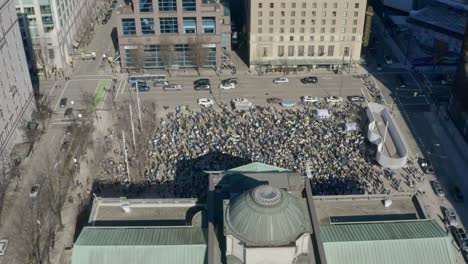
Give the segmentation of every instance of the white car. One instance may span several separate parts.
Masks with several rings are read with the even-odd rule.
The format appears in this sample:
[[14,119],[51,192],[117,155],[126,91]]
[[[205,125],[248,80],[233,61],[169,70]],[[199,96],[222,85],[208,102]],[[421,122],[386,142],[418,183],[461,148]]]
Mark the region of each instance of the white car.
[[219,85],[219,89],[223,89],[225,90],[229,89],[233,89],[235,88],[235,84],[233,83],[222,83]]
[[330,97],[326,97],[325,100],[328,103],[340,103],[344,100],[343,99],[335,96],[328,96]]
[[452,208],[445,208],[445,221],[451,226],[455,226],[455,228],[458,224],[456,213],[454,209]]
[[214,103],[214,101],[210,99],[206,98],[201,98],[197,100],[198,105],[200,105],[206,107],[212,106]]
[[31,189],[29,196],[32,198],[33,198],[37,197],[40,187],[40,185],[38,184],[36,184],[32,186]]
[[3,239],[1,240],[0,241],[0,256],[1,256],[5,255],[7,247],[8,247],[8,240],[4,239]]
[[234,104],[237,103],[247,103],[248,101],[247,99],[243,98],[235,98],[234,100],[233,98],[231,102]]
[[316,97],[310,96],[302,96],[301,99],[304,104],[308,104],[317,102],[320,100]]
[[278,84],[284,83],[288,83],[289,82],[288,78],[284,77],[278,77],[280,78],[275,78],[273,81],[273,83]]

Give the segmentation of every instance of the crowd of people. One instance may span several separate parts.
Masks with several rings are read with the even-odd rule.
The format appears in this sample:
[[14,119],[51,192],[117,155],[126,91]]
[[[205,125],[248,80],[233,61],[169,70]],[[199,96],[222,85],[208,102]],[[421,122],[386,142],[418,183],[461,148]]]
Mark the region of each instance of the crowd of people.
[[306,161],[310,165],[313,193],[319,195],[378,193],[384,192],[382,177],[385,172],[372,162],[370,145],[366,144],[363,134],[357,130],[346,131],[345,124],[352,122],[359,122],[359,116],[355,114],[357,109],[350,109],[351,105],[331,108],[329,117],[319,117],[315,109],[309,107],[285,109],[266,106],[258,106],[247,112],[234,111],[225,104],[219,112],[209,107],[196,112],[189,110],[170,112],[161,121],[146,153],[148,158],[144,175],[148,182],[156,181],[160,184],[168,184],[169,193],[175,197],[200,197],[206,192],[207,184],[206,170],[225,170],[253,162],[259,162],[292,170],[306,176]]

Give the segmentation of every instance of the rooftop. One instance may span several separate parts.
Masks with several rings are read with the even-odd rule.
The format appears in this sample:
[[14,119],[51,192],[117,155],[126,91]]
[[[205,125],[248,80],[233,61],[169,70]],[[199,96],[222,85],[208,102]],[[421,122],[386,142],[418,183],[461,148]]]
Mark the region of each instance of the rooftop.
[[433,220],[418,220],[414,221],[408,221],[377,223],[343,224],[325,226],[321,226],[321,235],[324,245],[327,262],[331,264],[338,263],[357,263],[361,264],[382,263],[405,263],[412,264],[416,263],[429,264],[455,263],[455,259],[451,243],[447,235],[437,223]]
[[[349,218],[350,222],[354,216],[357,220],[355,221],[364,222],[380,219],[402,219],[401,215],[409,216],[410,215],[414,216],[419,219],[423,219],[425,218],[424,214],[418,211],[416,202],[413,199],[411,195],[388,196],[378,195],[347,195],[345,196],[314,196],[315,211],[320,225],[325,225],[330,224],[332,218],[340,218],[344,219]],[[391,206],[385,208],[383,204],[383,199],[390,199],[392,202]]]
[[110,227],[85,227],[78,238],[74,245],[72,259],[72,264],[87,264],[91,263],[110,264],[125,264],[132,263],[147,264],[154,263],[155,259],[162,263],[182,264],[189,263],[206,263],[206,255],[207,233],[206,229],[194,227],[172,227],[168,228],[160,227]]
[[102,198],[96,198],[93,204],[93,208],[90,215],[89,222],[96,226],[126,226],[130,225],[135,226],[144,226],[148,225],[152,226],[156,225],[161,226],[172,226],[187,225],[204,226],[206,220],[204,216],[204,204],[197,204],[197,199],[128,199]]

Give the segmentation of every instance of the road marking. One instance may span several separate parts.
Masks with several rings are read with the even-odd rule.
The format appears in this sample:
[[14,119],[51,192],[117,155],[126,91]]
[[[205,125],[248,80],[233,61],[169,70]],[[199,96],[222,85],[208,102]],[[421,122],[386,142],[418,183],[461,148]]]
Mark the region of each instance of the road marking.
[[57,84],[57,82],[55,82],[51,90],[48,95],[48,97],[49,99],[51,95],[55,88]]
[[107,80],[105,79],[73,79],[75,80],[70,80],[70,82],[74,82],[89,81],[96,81]]
[[68,87],[69,81],[67,81],[60,96],[59,97],[56,104],[54,108],[54,113],[56,110],[59,105],[59,103],[67,87]]
[[[118,97],[119,96],[121,87],[122,87],[122,83],[124,83],[123,80],[120,80],[119,84],[115,98],[116,101]],[[124,84],[123,86],[125,86]]]

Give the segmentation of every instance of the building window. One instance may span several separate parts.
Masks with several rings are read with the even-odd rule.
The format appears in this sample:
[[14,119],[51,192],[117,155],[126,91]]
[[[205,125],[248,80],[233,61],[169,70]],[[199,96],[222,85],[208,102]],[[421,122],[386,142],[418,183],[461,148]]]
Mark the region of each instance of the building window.
[[334,3],[333,4],[333,8],[338,8],[338,4],[336,2]]
[[296,12],[295,11],[291,11],[291,15],[293,18],[296,14]]
[[314,41],[314,36],[311,36],[309,37],[310,41]]
[[316,11],[312,11],[312,16],[315,17],[316,15]]
[[330,28],[330,33],[335,33],[335,28]]
[[273,25],[274,24],[274,20],[269,20],[269,25]]
[[280,36],[279,39],[280,41],[284,41],[284,37],[282,36]]
[[296,8],[296,3],[291,3],[291,8]]
[[163,34],[177,33],[178,31],[178,27],[177,18],[161,18],[159,19],[160,23],[160,33]]
[[295,46],[291,45],[289,46],[288,47],[288,55],[289,57],[294,56],[294,47]]
[[48,49],[48,53],[49,59],[54,60],[55,58],[54,49]]
[[139,0],[139,6],[140,12],[144,13],[149,12],[153,12],[153,4],[152,0]]
[[295,20],[293,19],[290,20],[290,25],[294,25],[295,24]]
[[305,28],[300,28],[300,33],[305,33]]
[[355,3],[355,8],[359,8],[359,3]]
[[313,45],[309,45],[308,48],[308,56],[314,56],[314,46]]
[[350,48],[349,47],[345,47],[344,50],[344,55],[345,57],[350,56]]
[[258,25],[262,25],[262,20],[258,20]]
[[303,18],[301,21],[301,25],[305,25],[305,20]]
[[184,33],[188,34],[192,34],[196,33],[196,27],[197,29],[196,21],[196,17],[184,17],[183,20],[183,27]]
[[336,11],[332,11],[332,17],[336,17],[337,13]]
[[325,28],[321,28],[320,31],[320,33],[325,33]]
[[285,21],[286,20],[282,19],[280,21],[280,25],[284,25]]
[[196,11],[196,0],[182,0],[182,8],[184,12],[191,12]]
[[274,3],[270,3],[270,8],[274,8]]
[[300,57],[304,56],[304,46],[302,45],[300,46],[298,46],[298,56],[302,56]]
[[294,33],[294,28],[290,28],[290,33]]
[[284,28],[280,28],[280,33],[284,33]]
[[191,67],[192,65],[192,63],[190,59],[189,46],[190,45],[184,44],[178,44],[176,45],[175,46],[175,64],[181,67]]
[[306,11],[301,11],[301,16],[304,17],[306,16]]
[[320,41],[324,41],[325,39],[325,37],[324,36],[320,36]]
[[326,24],[326,20],[324,19],[321,20],[321,25],[325,25]]
[[300,36],[300,41],[304,41],[304,36]]
[[284,55],[284,46],[278,46],[278,55],[279,57],[283,57]]
[[342,19],[342,24],[345,25],[347,24],[347,22],[345,18],[343,21]]
[[125,60],[126,68],[136,68],[139,63],[138,60],[138,49],[136,48],[125,48]]
[[354,13],[354,17],[358,17],[358,13],[359,14],[356,10]]
[[312,8],[317,8],[317,3],[315,2],[313,3],[312,4]]
[[312,19],[311,22],[312,26],[313,25],[317,24],[315,23],[315,19]]
[[324,54],[324,46],[323,45],[319,45],[318,48],[318,56],[323,56]]
[[202,32],[204,33],[211,34],[215,34],[216,32],[216,18],[214,17],[203,17],[202,20]]
[[141,18],[141,31],[143,35],[154,34],[155,34],[154,18]]
[[268,48],[266,47],[262,47],[262,57],[268,57]]
[[357,25],[358,20],[357,22],[357,20],[353,20],[353,25]]
[[327,3],[323,3],[323,8],[327,8]]
[[[37,21],[36,18],[32,17],[33,18],[28,18],[29,27],[30,26],[35,26],[37,25]],[[20,19],[19,21],[21,21]]]
[[323,11],[322,14],[323,17],[326,17],[326,11]]
[[290,41],[294,41],[294,36],[290,36]]
[[273,28],[269,28],[268,32],[269,30],[269,33],[273,33]]
[[352,28],[352,33],[356,33],[357,32],[357,28]]
[[269,14],[270,17],[273,17],[274,15],[274,11],[270,11]]
[[258,33],[261,34],[262,32],[262,28],[258,28]]
[[315,28],[310,28],[310,33],[315,33]]
[[353,35],[351,38],[351,41],[355,41],[356,39],[355,35],[354,37]]
[[336,24],[336,20],[331,20],[331,25],[335,25]]
[[327,56],[331,57],[334,56],[334,47],[335,46],[332,45],[328,46],[328,49]]
[[281,8],[285,8],[285,3],[283,1],[281,4]]
[[262,3],[258,3],[258,8],[262,8],[263,7]]
[[262,11],[258,11],[258,16],[261,17],[262,17],[262,13],[263,15]]
[[136,35],[136,32],[135,19],[131,19],[125,18],[127,19],[122,19],[123,36],[124,35]]
[[41,5],[40,8],[41,14],[51,14],[52,12],[51,13],[51,9],[50,5]]
[[53,30],[54,28],[53,20],[52,16],[43,16],[42,19],[44,30],[45,32],[49,32]]
[[24,14],[29,15],[33,15],[35,14],[35,10],[34,7],[24,7]]
[[342,33],[346,33],[346,28],[342,28]]
[[216,55],[216,47],[212,47],[214,48],[207,48],[207,64],[210,65],[216,65],[216,60],[217,62]]
[[302,8],[306,9],[304,8],[306,8],[306,3],[304,1],[302,4]]
[[151,69],[152,68],[160,68],[163,66],[160,60],[160,50],[159,45],[144,45],[143,48],[143,67]]
[[159,0],[159,11],[164,12],[173,12],[177,10],[177,7],[176,0]]

